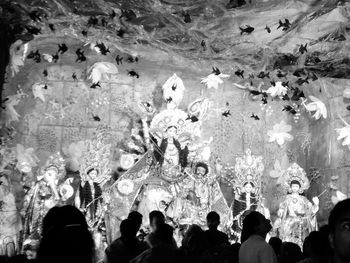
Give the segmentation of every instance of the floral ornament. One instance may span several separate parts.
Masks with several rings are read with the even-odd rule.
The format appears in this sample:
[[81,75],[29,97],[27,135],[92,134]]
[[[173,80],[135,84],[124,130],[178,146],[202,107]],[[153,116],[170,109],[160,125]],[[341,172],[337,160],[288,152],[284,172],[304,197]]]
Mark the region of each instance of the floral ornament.
[[347,199],[347,195],[338,190],[334,193],[336,194],[331,196],[331,200],[333,204],[334,205],[335,205],[339,202],[343,200]]
[[122,179],[122,180],[118,182],[117,187],[119,192],[124,195],[128,195],[132,193],[134,189],[134,183],[129,179]]
[[325,105],[322,101],[317,98],[313,96],[309,96],[309,97],[312,102],[307,104],[305,104],[306,100],[302,102],[302,103],[308,112],[313,112],[314,110],[315,114],[311,117],[313,117],[317,120],[320,119],[321,116],[326,119],[327,117],[327,109]]
[[348,146],[349,150],[350,148],[350,126],[340,115],[339,118],[343,121],[346,126],[342,128],[339,128],[335,129],[338,133],[339,137],[338,135],[337,140],[341,140],[343,139],[342,145],[344,146]]
[[88,71],[89,72],[89,76],[88,78],[92,80],[93,83],[97,83],[103,78],[107,78],[105,79],[109,80],[109,78],[108,74],[116,74],[119,72],[117,68],[113,63],[107,62],[97,62],[90,67]]
[[28,173],[31,172],[33,167],[37,166],[37,164],[39,161],[38,157],[34,154],[34,150],[33,148],[29,148],[25,149],[23,145],[19,144],[17,144],[16,149],[16,157],[17,161],[16,168],[20,171],[24,173]]
[[20,66],[24,66],[24,63],[27,51],[28,51],[28,43],[23,44],[23,42],[22,40],[18,40],[11,46],[10,51],[10,68],[12,73],[12,77],[19,72],[19,68]]
[[65,152],[66,155],[69,156],[69,164],[70,168],[72,171],[76,171],[79,170],[79,164],[84,151],[85,151],[86,147],[85,142],[83,141],[78,141],[80,142],[72,143],[68,146],[68,147]]
[[17,106],[21,101],[23,97],[27,96],[27,94],[23,93],[20,89],[15,95],[11,95],[5,98],[4,103],[5,112],[6,118],[6,125],[8,126],[10,125],[12,121],[19,121],[19,118],[20,116],[14,107],[15,106]]
[[45,61],[49,62],[50,64],[53,60],[53,56],[49,54],[46,53],[42,54],[42,55]]
[[272,86],[269,88],[268,88],[266,92],[272,96],[270,97],[283,96],[287,93],[287,87],[285,87],[281,84],[283,83],[279,81],[280,82],[276,82],[274,86]]
[[47,89],[47,85],[45,83],[41,82],[37,83],[36,83],[32,85],[32,90],[34,98],[38,98],[44,102],[45,102],[45,98],[44,94],[46,89]]
[[291,141],[293,140],[293,136],[287,132],[290,132],[292,128],[289,124],[288,126],[283,120],[279,123],[274,125],[273,128],[273,129],[268,131],[267,134],[269,137],[269,142],[273,142],[276,141],[279,146],[282,146],[285,142],[286,141]]
[[181,78],[179,78],[176,74],[172,74],[174,75],[169,78],[168,78],[166,82],[164,83],[162,87],[163,91],[163,98],[166,100],[168,108],[171,104],[172,108],[179,106],[179,105],[183,98],[184,90],[185,92],[185,87]]
[[225,77],[225,78],[229,77],[229,75],[223,74],[217,75],[213,73],[202,79],[201,83],[205,84],[206,85],[208,89],[215,88],[213,89],[218,89],[218,85],[223,83],[223,79],[222,81],[221,77]]
[[123,170],[127,170],[129,169],[134,165],[135,161],[134,155],[132,154],[122,154],[120,158],[120,164],[121,168],[125,169]]
[[280,163],[280,161],[276,159],[275,163],[274,164],[274,169],[270,171],[271,172],[269,174],[271,178],[280,178],[281,176],[290,165],[289,160],[287,155],[285,154],[282,158]]

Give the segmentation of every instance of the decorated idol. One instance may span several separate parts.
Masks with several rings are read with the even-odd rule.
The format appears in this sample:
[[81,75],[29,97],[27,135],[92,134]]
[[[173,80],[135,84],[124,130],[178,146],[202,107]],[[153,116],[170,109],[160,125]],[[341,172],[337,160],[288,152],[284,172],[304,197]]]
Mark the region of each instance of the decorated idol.
[[293,163],[285,172],[282,176],[283,186],[288,192],[284,200],[280,204],[278,212],[278,217],[274,224],[274,227],[279,237],[285,242],[292,242],[297,244],[301,247],[306,236],[312,231],[317,230],[317,225],[316,214],[319,209],[319,200],[317,196],[312,199],[313,203],[310,202],[306,197],[302,195],[309,187],[309,181],[304,170],[297,164]]
[[41,226],[43,218],[49,209],[61,203],[61,198],[58,187],[59,181],[65,176],[65,162],[60,153],[58,153],[49,157],[46,163],[39,171],[37,177],[37,181],[34,186],[26,193],[24,203],[24,212],[25,216],[24,221],[24,240],[29,239],[37,240],[41,233]]
[[75,204],[84,214],[91,232],[92,232],[98,254],[96,256],[100,261],[103,257],[103,252],[107,245],[105,236],[106,234],[105,220],[106,212],[106,204],[108,201],[108,194],[104,190],[105,183],[110,179],[111,171],[109,166],[110,150],[111,144],[109,143],[111,136],[109,129],[100,126],[96,131],[92,139],[85,141],[85,148],[80,159],[80,166],[79,166],[81,182],[75,194]]
[[251,154],[251,150],[247,149],[244,156],[236,158],[235,171],[235,175],[232,181],[234,189],[235,198],[232,207],[233,223],[232,227],[234,234],[235,238],[239,238],[242,226],[242,222],[245,216],[249,211],[253,211],[257,210],[267,216],[266,209],[261,201],[261,195],[260,191],[261,187],[261,179],[264,169],[261,156],[255,156]]

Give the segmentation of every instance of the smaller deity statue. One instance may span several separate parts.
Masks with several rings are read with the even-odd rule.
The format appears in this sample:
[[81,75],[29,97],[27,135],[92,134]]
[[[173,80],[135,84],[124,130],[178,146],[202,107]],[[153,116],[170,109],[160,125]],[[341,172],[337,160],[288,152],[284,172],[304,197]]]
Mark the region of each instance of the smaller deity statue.
[[90,168],[86,173],[86,177],[82,181],[77,192],[75,205],[84,211],[85,215],[86,213],[87,220],[90,224],[90,227],[94,227],[94,226],[99,220],[99,215],[101,215],[102,209],[102,190],[98,183],[95,181],[99,174],[99,171],[95,168]]
[[22,224],[21,219],[16,207],[15,198],[14,194],[13,194],[11,185],[9,181],[4,174],[0,178],[0,255],[5,255],[9,257],[13,256],[18,250],[19,233],[22,229]]
[[235,176],[232,181],[233,187],[234,189],[235,199],[232,205],[232,209],[233,223],[232,227],[234,236],[235,239],[239,240],[240,235],[242,227],[242,223],[245,215],[250,211],[255,211],[256,210],[263,213],[266,217],[270,213],[266,213],[267,208],[263,207],[261,200],[260,192],[261,184],[261,179],[264,168],[262,161],[262,157],[260,156],[257,157],[252,155],[250,149],[248,149],[243,157],[236,158],[235,171]]
[[274,224],[274,229],[283,242],[292,242],[297,244],[301,247],[306,236],[312,231],[317,230],[317,225],[316,214],[319,209],[319,200],[317,196],[312,199],[313,203],[310,202],[305,196],[301,195],[303,192],[309,188],[309,181],[303,169],[297,164],[293,163],[282,176],[283,185],[289,192],[281,203],[277,214],[278,216]]
[[79,168],[80,172],[80,185],[75,194],[75,206],[82,210],[85,215],[88,224],[93,235],[96,246],[98,260],[102,260],[104,251],[107,245],[106,240],[106,221],[105,223],[106,208],[109,198],[108,194],[103,191],[105,183],[109,180],[111,174],[109,166],[110,150],[111,144],[108,142],[111,135],[109,129],[101,127],[96,132],[91,140],[86,140],[85,143],[86,147],[83,152],[80,160],[80,164]]
[[24,222],[24,241],[28,238],[36,240],[38,239],[41,233],[41,226],[43,218],[49,209],[60,203],[60,195],[58,189],[58,183],[60,179],[64,177],[65,171],[65,161],[58,152],[57,154],[50,156],[45,165],[39,170],[39,174],[37,177],[37,181],[34,186],[26,193],[24,203],[24,211],[25,215]]

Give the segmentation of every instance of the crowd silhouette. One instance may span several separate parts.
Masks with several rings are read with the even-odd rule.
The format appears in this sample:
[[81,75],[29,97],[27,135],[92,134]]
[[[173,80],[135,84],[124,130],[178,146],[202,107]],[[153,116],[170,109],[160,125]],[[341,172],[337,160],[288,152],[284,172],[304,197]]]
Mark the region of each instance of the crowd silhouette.
[[[164,215],[159,211],[152,211],[149,215],[151,232],[146,235],[138,235],[143,219],[141,214],[136,211],[131,211],[127,218],[120,223],[120,237],[115,240],[106,248],[103,263],[161,263],[165,262],[174,263],[295,263],[350,263],[350,198],[336,204],[329,216],[328,224],[315,231],[311,232],[305,239],[302,248],[292,242],[283,242],[277,237],[273,237],[266,241],[266,237],[272,227],[270,221],[258,212],[252,211],[244,218],[241,239],[241,243],[230,244],[228,236],[219,230],[220,217],[214,210],[206,216],[208,229],[204,231],[200,226],[196,225],[185,226],[181,231],[183,235],[181,246],[178,246],[174,238],[174,228],[166,222]],[[84,216],[76,207],[67,205],[65,206],[52,208],[43,219],[40,245],[35,249],[23,249],[31,252],[9,258],[1,257],[0,262],[14,263],[18,262],[57,263],[96,263],[96,254],[93,236],[90,232]]]

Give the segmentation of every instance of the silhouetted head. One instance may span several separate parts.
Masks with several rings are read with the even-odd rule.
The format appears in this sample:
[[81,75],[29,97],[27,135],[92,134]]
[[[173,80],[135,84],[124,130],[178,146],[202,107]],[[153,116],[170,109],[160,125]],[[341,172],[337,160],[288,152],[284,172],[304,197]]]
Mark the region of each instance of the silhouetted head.
[[133,220],[129,219],[126,219],[122,221],[120,225],[120,229],[121,237],[129,238],[131,237],[135,237],[137,232],[135,226],[135,222]]
[[142,224],[142,218],[143,218],[142,214],[137,211],[131,211],[128,216],[128,220],[129,219],[133,220],[136,226],[136,232],[139,231],[140,228]]
[[212,211],[208,213],[206,218],[207,220],[207,225],[209,229],[217,229],[217,228],[220,224],[220,215],[214,211]]
[[296,244],[291,242],[283,242],[281,246],[280,253],[280,262],[287,263],[295,263],[301,260],[302,258],[301,248]]
[[259,235],[265,238],[267,234],[272,228],[270,221],[270,220],[266,219],[262,214],[256,211],[252,211],[244,218],[243,223],[241,238],[241,243],[242,243],[247,240],[250,236],[254,234]]
[[270,245],[274,250],[276,255],[279,255],[281,246],[282,244],[282,240],[280,238],[276,237],[271,237],[268,242]]
[[[66,262],[64,263],[82,262],[87,263],[94,262],[94,242],[83,214],[78,209],[73,206],[63,206],[58,208],[55,208],[53,212],[48,213],[48,218],[44,218],[45,225],[45,229],[43,229],[42,237],[38,252],[38,263],[59,263]],[[57,217],[53,220],[53,215]]]
[[330,245],[333,251],[333,262],[350,262],[350,202],[350,198],[345,200],[341,201],[335,205],[331,212],[328,220],[329,230],[329,239]]
[[165,218],[164,214],[161,211],[155,210],[151,212],[150,212],[149,216],[150,226],[153,232],[154,231],[155,231],[160,224],[164,224],[165,222]]

